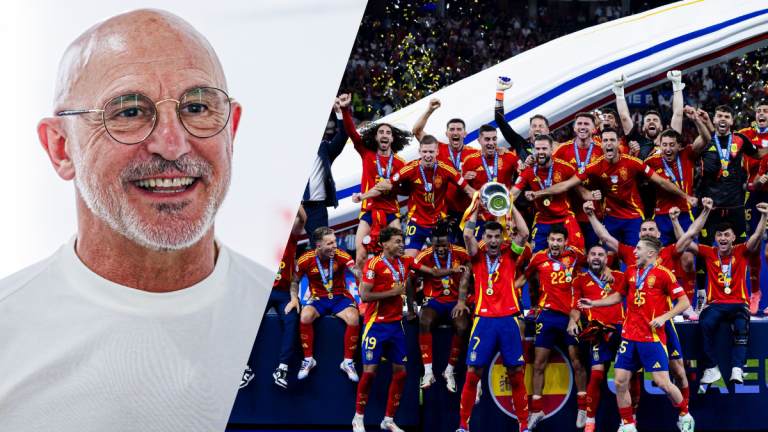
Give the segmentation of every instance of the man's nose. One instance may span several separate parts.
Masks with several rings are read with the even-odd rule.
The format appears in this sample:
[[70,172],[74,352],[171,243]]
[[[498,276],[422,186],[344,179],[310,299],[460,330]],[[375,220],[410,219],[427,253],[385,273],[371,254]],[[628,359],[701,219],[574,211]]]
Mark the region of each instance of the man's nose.
[[153,154],[157,154],[167,160],[176,160],[190,151],[191,146],[188,140],[189,135],[182,125],[176,110],[178,104],[173,100],[166,100],[158,103],[157,110],[158,119],[154,131],[148,140],[147,151]]

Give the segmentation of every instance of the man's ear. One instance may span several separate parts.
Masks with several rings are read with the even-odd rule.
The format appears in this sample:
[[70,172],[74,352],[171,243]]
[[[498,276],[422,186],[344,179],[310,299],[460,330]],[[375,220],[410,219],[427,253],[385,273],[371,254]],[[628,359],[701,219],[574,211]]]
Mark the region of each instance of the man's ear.
[[232,130],[231,136],[232,142],[232,148],[234,144],[234,139],[238,129],[240,120],[242,113],[242,107],[239,103],[235,102],[236,103],[232,103],[232,110],[230,118],[230,123]]
[[67,136],[60,118],[44,118],[38,125],[37,130],[39,139],[44,149],[48,155],[54,168],[60,177],[65,180],[72,180],[75,176],[75,168],[70,154],[67,153],[66,142],[67,144]]

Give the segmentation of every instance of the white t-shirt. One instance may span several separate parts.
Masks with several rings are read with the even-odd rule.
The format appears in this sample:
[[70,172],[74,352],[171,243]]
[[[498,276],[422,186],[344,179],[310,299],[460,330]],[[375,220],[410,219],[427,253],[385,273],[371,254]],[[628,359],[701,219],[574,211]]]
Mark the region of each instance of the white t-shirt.
[[197,285],[170,293],[151,293],[122,286],[102,278],[86,267],[75,254],[75,237],[51,257],[0,281],[0,430],[5,431],[224,431],[269,297],[273,272],[221,246],[214,271]]

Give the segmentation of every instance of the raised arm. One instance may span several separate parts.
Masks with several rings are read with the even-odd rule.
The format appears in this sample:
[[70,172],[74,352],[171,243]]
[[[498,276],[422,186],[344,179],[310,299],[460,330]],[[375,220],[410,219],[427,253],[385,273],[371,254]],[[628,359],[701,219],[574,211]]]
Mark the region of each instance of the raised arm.
[[351,115],[349,111],[349,105],[351,101],[351,95],[347,94],[342,94],[339,98],[342,111],[343,123],[347,135],[351,138],[355,148],[361,155],[364,148],[362,139],[356,129]]
[[474,256],[478,250],[478,243],[475,237],[475,231],[477,218],[480,204],[476,202],[476,207],[472,213],[469,220],[465,224],[463,232],[463,236],[467,252],[470,257]]
[[605,227],[597,218],[594,212],[595,207],[592,201],[586,201],[583,206],[584,211],[588,218],[590,223],[599,239],[614,253],[618,253],[619,243],[617,239],[611,236]]
[[[678,220],[678,216],[680,213],[680,209],[675,207],[670,210],[670,219],[674,220],[673,224],[677,224],[674,227],[676,236],[678,240],[676,244],[676,249],[679,255],[691,248],[688,246],[693,243],[693,239],[702,231],[713,205],[713,199],[706,197],[702,199],[702,202],[703,208],[700,214],[694,221],[686,232],[678,236],[678,226],[682,232],[682,230]],[[697,245],[695,249],[699,249]]]
[[698,199],[687,194],[680,188],[675,185],[670,181],[661,177],[654,171],[651,177],[650,176],[650,181],[663,189],[668,192],[681,197],[685,198],[692,207],[696,206],[698,202]]
[[514,243],[519,247],[524,248],[528,240],[530,233],[524,218],[513,204],[511,207],[511,213],[515,224],[517,229],[517,233],[514,239]]
[[340,104],[340,98],[336,97],[334,105],[334,111],[337,121],[337,133],[331,141],[328,148],[329,158],[331,163],[341,154],[349,137],[344,126],[343,120],[343,116]]
[[712,136],[706,123],[699,114],[699,112],[690,106],[686,106],[684,109],[684,114],[693,122],[697,129],[699,135],[692,145],[692,150],[695,155],[700,155],[707,147],[711,143]]
[[424,135],[424,129],[429,118],[436,109],[440,108],[441,104],[440,99],[434,98],[429,101],[429,106],[425,111],[417,120],[414,124],[412,130],[416,139],[417,139],[419,142]]
[[512,87],[513,83],[509,78],[503,77],[498,77],[496,81],[496,101],[494,111],[494,119],[502,135],[513,150],[515,150],[519,158],[524,162],[528,155],[528,142],[511,127],[506,120],[504,114],[504,92],[508,89]]
[[295,236],[300,236],[304,231],[305,224],[307,219],[307,215],[301,203],[292,228],[292,234]]
[[614,79],[613,84],[613,89],[612,89],[616,96],[617,111],[619,115],[624,133],[627,135],[633,130],[634,126],[624,94],[624,87],[627,82],[626,76],[622,74]]
[[682,81],[682,76],[680,71],[674,70],[668,72],[667,77],[672,83],[673,91],[673,97],[672,110],[673,112],[670,127],[679,133],[682,133],[684,100],[682,92],[686,85]]
[[766,223],[768,220],[768,203],[758,203],[756,207],[761,214],[761,218],[754,233],[750,237],[747,242],[747,248],[753,253],[757,252],[761,245],[762,241],[762,237],[766,229]]
[[556,184],[548,188],[539,191],[526,193],[526,197],[532,196],[533,199],[529,198],[531,201],[536,198],[556,195],[567,191],[581,184],[582,180],[580,180],[576,174],[567,180]]
[[[686,233],[683,229],[678,220],[679,210],[676,212],[671,211],[677,208],[675,207],[671,209],[669,214],[676,238],[680,239],[684,237]],[[686,245],[686,249],[682,251],[676,246],[677,253],[681,253],[687,250],[694,254],[694,255],[698,255],[698,244],[692,241],[691,241]],[[696,221],[695,220],[691,227],[692,228]],[[678,246],[680,243],[678,240]]]

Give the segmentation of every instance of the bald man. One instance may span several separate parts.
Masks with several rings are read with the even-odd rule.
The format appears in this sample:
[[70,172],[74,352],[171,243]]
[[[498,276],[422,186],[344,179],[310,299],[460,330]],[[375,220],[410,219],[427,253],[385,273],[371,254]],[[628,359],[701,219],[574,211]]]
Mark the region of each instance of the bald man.
[[53,117],[40,120],[38,136],[57,174],[64,180],[74,180],[78,232],[51,257],[0,281],[0,429],[13,431],[224,430],[270,292],[258,279],[271,281],[274,274],[230,250],[214,238],[214,218],[229,188],[233,143],[242,108],[228,96],[224,72],[212,47],[202,35],[180,18],[162,11],[142,10],[115,16],[88,29],[64,53],[57,76]]

